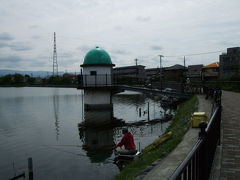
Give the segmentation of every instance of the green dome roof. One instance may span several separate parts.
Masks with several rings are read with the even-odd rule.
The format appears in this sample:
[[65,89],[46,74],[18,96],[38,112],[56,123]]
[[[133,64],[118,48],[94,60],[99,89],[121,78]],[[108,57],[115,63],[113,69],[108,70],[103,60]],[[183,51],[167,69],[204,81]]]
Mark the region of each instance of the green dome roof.
[[84,59],[83,65],[88,65],[99,64],[103,65],[101,64],[112,64],[111,58],[110,57],[108,53],[104,50],[98,47],[97,47],[94,49],[89,51],[86,55]]

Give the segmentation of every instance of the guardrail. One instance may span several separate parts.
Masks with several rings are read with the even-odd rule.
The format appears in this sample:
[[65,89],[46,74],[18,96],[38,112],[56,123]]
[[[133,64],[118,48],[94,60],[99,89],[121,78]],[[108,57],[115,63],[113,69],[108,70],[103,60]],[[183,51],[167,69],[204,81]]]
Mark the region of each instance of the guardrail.
[[115,84],[114,80],[112,75],[108,74],[99,74],[97,75],[83,75],[79,76],[78,81],[78,86],[81,87],[88,87],[105,86],[110,86]]
[[175,171],[170,180],[208,180],[210,175],[213,160],[217,145],[220,144],[220,134],[221,112],[221,94],[222,93],[218,92],[219,96],[216,99],[217,107],[210,120],[208,124],[204,123],[206,122],[201,122],[200,125],[201,130],[199,133],[199,138],[197,142],[194,146],[190,153],[189,153],[185,159]]
[[132,86],[124,85],[120,82],[122,81],[118,81],[118,78],[112,75],[108,74],[99,74],[97,75],[82,75],[78,76],[78,89],[86,89],[90,88],[90,89],[98,87],[99,88],[110,88],[121,92],[122,91],[126,90],[142,92],[149,93],[158,93],[164,95],[180,98],[184,99],[188,99],[192,97],[193,94],[189,93],[174,92],[161,90],[157,89],[153,89],[152,87],[144,87],[143,85],[137,86]]

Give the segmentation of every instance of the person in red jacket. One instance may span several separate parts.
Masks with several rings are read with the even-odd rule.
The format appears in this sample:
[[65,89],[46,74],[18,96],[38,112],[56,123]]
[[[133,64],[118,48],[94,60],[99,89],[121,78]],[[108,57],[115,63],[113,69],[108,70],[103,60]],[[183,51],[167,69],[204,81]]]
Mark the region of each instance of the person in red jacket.
[[[117,153],[122,154],[128,155],[133,154],[137,153],[136,152],[136,147],[135,147],[133,135],[129,132],[128,133],[128,128],[123,126],[122,131],[123,136],[120,142],[115,146],[113,146],[113,149],[117,149],[115,148],[120,147],[120,150],[117,151]],[[122,146],[126,147],[124,148],[126,149],[122,149]]]

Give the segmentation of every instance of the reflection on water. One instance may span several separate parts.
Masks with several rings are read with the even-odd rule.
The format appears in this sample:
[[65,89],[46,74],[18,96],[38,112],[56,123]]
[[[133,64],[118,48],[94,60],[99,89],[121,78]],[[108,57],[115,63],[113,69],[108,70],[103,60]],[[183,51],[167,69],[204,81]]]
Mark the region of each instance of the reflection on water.
[[113,126],[117,120],[113,117],[113,109],[111,108],[106,108],[108,109],[96,110],[88,110],[84,111],[84,122],[78,124],[79,134],[80,138],[83,142],[82,149],[86,151],[86,154],[89,158],[92,163],[98,163],[103,162],[112,156],[112,147],[114,144],[114,133]]
[[[164,117],[164,113],[166,110],[161,107],[160,101],[155,101],[156,97],[148,97],[144,94],[131,94],[125,93],[127,94],[122,93],[124,94],[118,94],[113,96],[114,108],[114,115],[116,118],[123,119],[127,122],[132,121],[148,120],[157,119],[163,119]],[[149,107],[148,109],[148,105],[149,103]]]
[[104,109],[102,110],[89,110],[84,112],[84,123],[88,126],[95,126],[97,127],[102,126],[106,124],[111,124],[113,117],[113,113],[112,109]]
[[86,152],[87,150],[87,155],[93,163],[96,162],[101,162],[105,160],[110,157],[111,157],[112,153],[111,147],[115,144],[113,138],[114,134],[113,130],[110,125],[113,120],[113,113],[112,109],[105,109],[103,110],[93,110],[85,111],[84,117],[85,119],[84,124],[79,124],[79,129],[80,139],[81,139],[83,143],[82,147]]
[[[34,180],[63,179],[111,179],[120,172],[112,162],[114,155],[111,149],[112,145],[120,141],[122,137],[121,126],[123,122],[136,122],[140,120],[147,120],[148,112],[151,120],[164,117],[165,110],[160,107],[159,101],[155,98],[140,94],[132,94],[126,93],[114,95],[113,100],[113,109],[101,111],[83,111],[82,91],[74,89],[62,88],[0,88],[0,179],[8,179],[14,176],[12,165],[14,161],[16,174],[23,171],[27,172],[27,159],[32,156],[33,162]],[[170,122],[162,123],[138,125],[130,125],[129,130],[134,136],[136,146],[141,149],[145,147],[165,131]],[[139,114],[139,108],[141,108],[141,117]],[[149,102],[149,112],[147,105]]]
[[58,119],[59,111],[59,96],[58,95],[54,95],[53,98],[54,113],[55,121],[55,125],[56,129],[55,127],[56,131],[56,139],[58,142],[59,132],[60,132],[59,129],[59,117]]
[[87,129],[84,130],[83,141],[84,142],[82,147],[86,152],[87,150],[87,155],[90,159],[92,163],[96,163],[103,162],[108,158],[110,158],[112,154],[112,150],[111,148],[114,144],[114,138],[113,140],[114,134],[113,129],[99,130],[87,128]]

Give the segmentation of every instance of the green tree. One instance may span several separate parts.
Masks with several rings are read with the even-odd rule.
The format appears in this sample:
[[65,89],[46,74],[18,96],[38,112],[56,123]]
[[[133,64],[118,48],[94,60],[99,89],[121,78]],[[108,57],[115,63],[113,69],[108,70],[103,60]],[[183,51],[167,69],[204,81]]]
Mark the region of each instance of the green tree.
[[23,83],[24,81],[24,79],[23,75],[19,74],[14,74],[13,77],[13,83],[17,85],[19,85]]
[[63,77],[61,81],[62,84],[65,85],[71,85],[72,84],[72,80],[71,77]]
[[33,85],[35,82],[35,78],[31,77],[27,74],[25,75],[24,76],[25,82],[30,85]]
[[12,78],[13,79],[11,74],[7,74],[9,75],[6,75],[0,78],[2,79],[0,81],[1,85],[11,85],[13,82]]
[[61,77],[59,76],[50,76],[48,80],[47,79],[47,84],[56,85],[60,85],[61,83]]

